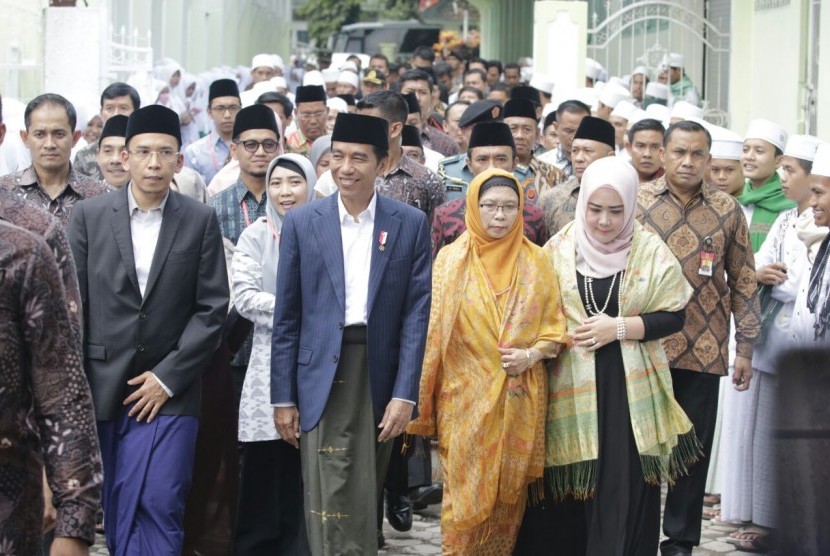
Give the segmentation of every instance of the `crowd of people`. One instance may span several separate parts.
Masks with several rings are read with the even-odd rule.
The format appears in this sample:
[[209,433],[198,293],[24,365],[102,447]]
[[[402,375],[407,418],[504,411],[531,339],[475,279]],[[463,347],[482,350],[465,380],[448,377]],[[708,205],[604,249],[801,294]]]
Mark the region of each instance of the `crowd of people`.
[[86,555],[99,529],[111,554],[371,554],[383,546],[382,521],[406,532],[414,511],[441,502],[442,551],[450,554],[626,554],[689,554],[701,539],[701,514],[741,526],[728,539],[742,551],[764,552],[775,533],[772,427],[780,378],[778,359],[787,348],[825,345],[830,316],[830,143],[788,132],[796,123],[755,119],[745,131],[710,124],[680,54],[670,53],[659,68],[637,67],[619,78],[587,59],[585,87],[567,91],[524,66],[419,47],[409,64],[397,65],[375,53],[365,69],[356,55],[339,68],[285,67],[279,55],[258,54],[245,69],[223,67],[194,77],[171,59],[160,60],[152,76],[106,86],[96,115],[53,92],[29,100],[0,107],[0,300],[0,429],[0,553]]

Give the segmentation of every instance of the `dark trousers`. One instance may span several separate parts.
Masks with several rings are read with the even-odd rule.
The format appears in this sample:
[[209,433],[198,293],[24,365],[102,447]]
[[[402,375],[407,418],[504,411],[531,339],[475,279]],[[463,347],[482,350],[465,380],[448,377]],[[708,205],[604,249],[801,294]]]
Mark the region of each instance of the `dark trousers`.
[[310,554],[304,518],[302,480],[299,450],[281,440],[242,443],[242,462],[237,520],[234,547],[236,556],[268,556],[278,554],[304,555]]
[[671,554],[674,545],[688,550],[700,543],[703,501],[717,416],[720,376],[678,369],[671,369],[675,398],[690,419],[703,448],[703,457],[689,468],[689,474],[678,478],[675,485],[669,489],[664,510],[663,531],[668,539],[661,544],[661,550],[666,554]]

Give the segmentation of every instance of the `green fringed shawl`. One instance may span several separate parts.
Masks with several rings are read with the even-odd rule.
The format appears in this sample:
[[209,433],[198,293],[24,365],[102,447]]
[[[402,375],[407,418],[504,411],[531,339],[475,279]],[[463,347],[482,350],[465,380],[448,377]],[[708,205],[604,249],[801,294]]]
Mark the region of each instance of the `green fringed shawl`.
[[[632,428],[646,482],[656,484],[663,480],[671,483],[699,458],[702,451],[691,422],[674,398],[668,362],[661,340],[649,341],[622,341],[621,346]],[[546,470],[554,495],[558,499],[570,494],[578,498],[590,497],[596,489],[598,446],[598,421],[594,353],[576,345],[560,355],[550,376],[546,436]],[[660,311],[677,311],[685,307],[693,292],[672,252],[660,238],[636,223],[632,246],[622,287],[622,315],[633,316]],[[574,224],[569,224],[546,245],[558,274],[563,307],[570,333],[587,317],[579,294],[575,262]]]
[[753,209],[751,222],[749,224],[749,236],[753,250],[756,254],[763,243],[779,213],[785,210],[796,207],[796,203],[784,196],[779,176],[776,171],[760,188],[754,190],[748,180],[742,194],[737,198],[743,206],[753,205]]

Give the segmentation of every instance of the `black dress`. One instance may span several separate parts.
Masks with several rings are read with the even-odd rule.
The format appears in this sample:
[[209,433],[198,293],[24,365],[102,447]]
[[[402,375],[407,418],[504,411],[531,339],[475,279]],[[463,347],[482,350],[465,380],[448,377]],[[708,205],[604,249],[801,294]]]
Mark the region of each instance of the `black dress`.
[[[596,494],[583,503],[570,497],[555,504],[549,486],[545,485],[545,503],[527,509],[514,554],[596,555],[600,556],[656,554],[658,550],[660,510],[660,486],[645,483],[638,452],[631,427],[625,375],[619,341],[615,341],[600,348],[595,352],[599,442],[599,452]],[[645,341],[658,339],[683,329],[685,311],[675,312],[657,312],[641,316],[645,326]],[[602,308],[608,298],[608,305],[604,312],[611,317],[618,316],[618,290],[621,279],[618,275],[609,299],[612,278],[594,279],[592,287],[596,303]],[[577,278],[583,306],[588,307],[584,278],[579,272]]]

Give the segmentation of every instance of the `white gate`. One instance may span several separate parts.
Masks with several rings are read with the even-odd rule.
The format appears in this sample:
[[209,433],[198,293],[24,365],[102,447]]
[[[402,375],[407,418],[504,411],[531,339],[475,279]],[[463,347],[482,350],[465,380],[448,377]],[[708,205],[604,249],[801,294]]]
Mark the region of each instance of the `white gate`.
[[587,55],[604,65],[610,75],[628,75],[635,66],[643,65],[651,69],[652,77],[656,79],[659,65],[667,52],[675,52],[684,54],[686,71],[702,95],[707,119],[716,123],[727,123],[729,60],[729,14],[710,13],[712,1],[706,0],[673,1],[669,0],[620,0],[603,2],[596,0],[588,3],[595,8],[589,16],[592,26],[588,30]]

